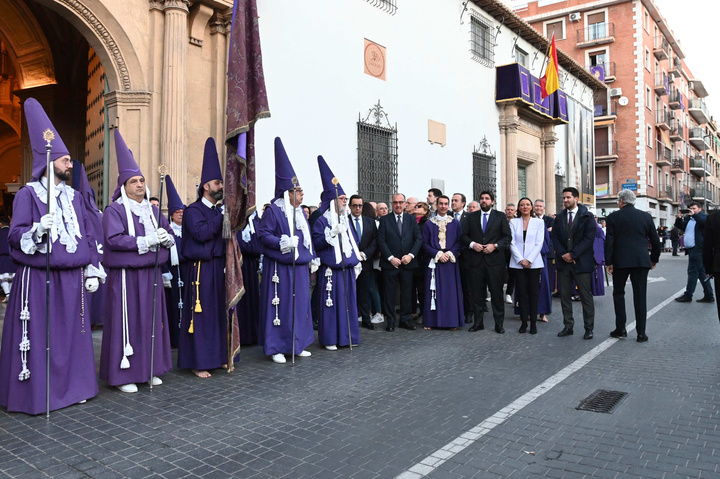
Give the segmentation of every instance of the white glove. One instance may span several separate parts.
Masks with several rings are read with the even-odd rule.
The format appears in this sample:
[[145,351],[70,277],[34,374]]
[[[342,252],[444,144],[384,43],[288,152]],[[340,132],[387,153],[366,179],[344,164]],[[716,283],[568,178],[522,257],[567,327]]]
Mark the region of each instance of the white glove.
[[54,223],[54,214],[47,214],[42,216],[40,221],[40,225],[38,229],[38,232],[41,236],[51,229]]
[[172,286],[171,282],[173,277],[172,273],[170,272],[166,272],[168,273],[162,273],[162,278],[163,284],[165,288],[171,288]]
[[98,278],[92,277],[94,278],[87,278],[85,282],[85,287],[88,292],[92,293],[96,291],[98,291],[97,290],[99,286],[99,282]]
[[335,237],[347,231],[347,227],[344,223],[339,223],[331,229],[331,236]]
[[309,264],[310,268],[310,272],[311,274],[316,272],[319,268],[320,264],[320,258],[313,258]]
[[292,236],[282,235],[279,245],[282,253],[285,254],[289,253],[293,248],[297,248],[298,242],[298,236]]
[[355,276],[356,280],[362,272],[362,265],[363,264],[359,263],[354,267]]
[[157,236],[158,242],[164,246],[169,242],[171,238],[169,233],[163,228],[158,228],[156,232]]
[[154,232],[150,232],[150,234],[149,234],[144,237],[146,241],[148,248],[158,245],[159,241],[158,240],[158,235]]

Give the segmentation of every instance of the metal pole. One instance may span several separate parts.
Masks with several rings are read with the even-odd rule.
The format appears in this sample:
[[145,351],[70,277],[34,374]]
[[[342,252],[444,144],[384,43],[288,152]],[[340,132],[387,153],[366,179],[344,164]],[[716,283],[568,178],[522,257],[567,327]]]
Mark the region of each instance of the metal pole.
[[[342,237],[341,232],[338,236],[338,240],[340,247],[343,284],[344,288],[346,316],[348,329],[349,350],[352,352],[351,326],[349,313],[347,280],[346,275],[346,270],[344,262],[344,255]],[[332,183],[335,189],[335,210],[338,220],[338,225],[340,222],[339,195],[338,188],[339,180],[333,176]]]
[[[50,419],[50,258],[52,241],[51,238],[51,231],[46,231],[46,276],[46,418]],[[47,180],[47,194],[46,198],[47,214],[50,214],[56,210],[53,206],[55,201],[54,194],[54,166],[51,160],[52,141],[55,137],[53,131],[48,129],[43,132],[43,137],[46,142],[46,169],[45,173]]]
[[[154,365],[155,335],[155,329],[157,305],[157,295],[159,255],[161,247],[162,246],[158,243],[155,255],[155,262],[153,272],[154,281],[153,290],[153,308],[152,315],[151,338],[150,372],[149,385],[151,392],[153,389]],[[157,222],[157,227],[160,228],[160,223],[163,194],[163,187],[164,179],[167,169],[166,165],[160,165],[158,169],[160,176],[160,185],[159,200]]]
[[[295,344],[296,340],[295,336],[296,332],[296,316],[295,312],[296,302],[296,275],[295,271],[296,263],[296,256],[297,246],[291,251],[292,257],[292,300],[291,304],[292,308],[292,364],[294,367],[295,361]],[[296,202],[296,189],[298,185],[298,181],[297,177],[292,177],[293,191],[293,203],[291,204],[292,208],[292,231],[291,237],[296,235],[296,207],[294,203]]]

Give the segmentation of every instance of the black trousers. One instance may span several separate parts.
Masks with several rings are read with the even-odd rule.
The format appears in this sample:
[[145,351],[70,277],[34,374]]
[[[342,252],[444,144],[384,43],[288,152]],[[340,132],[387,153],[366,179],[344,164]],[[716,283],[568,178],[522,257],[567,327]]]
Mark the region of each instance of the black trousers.
[[472,314],[473,314],[473,306],[471,298],[472,296],[472,290],[470,286],[470,268],[465,260],[464,262],[462,255],[459,260],[459,267],[463,297],[463,304],[466,318]]
[[400,292],[400,322],[404,323],[409,322],[412,311],[412,300],[413,270],[401,268],[397,269],[394,268],[390,269],[383,269],[384,295],[382,299],[385,318],[387,327],[395,327],[397,318],[395,307],[396,290],[399,286]]
[[486,302],[487,292],[489,289],[494,320],[496,329],[502,328],[504,321],[504,312],[503,279],[505,267],[504,263],[497,266],[488,266],[484,264],[470,268],[470,284],[472,291],[474,317],[476,325],[482,325],[486,308]]
[[573,329],[574,323],[572,296],[573,292],[573,280],[577,286],[581,299],[585,331],[592,331],[594,327],[594,301],[591,289],[592,273],[580,273],[576,272],[574,263],[558,267],[557,272],[563,316],[564,327],[568,329]]
[[362,271],[357,278],[356,283],[357,300],[358,312],[362,319],[363,324],[367,325],[371,324],[371,318],[370,314],[371,306],[371,275],[375,275],[374,270],[372,268]]
[[514,269],[510,268],[510,273],[514,278],[520,313],[520,318],[523,323],[536,321],[538,313],[539,283],[540,279],[541,269]]
[[633,301],[635,313],[636,329],[638,335],[644,335],[646,331],[647,305],[647,280],[649,268],[614,268],[613,273],[613,300],[616,319],[616,330],[624,330],[627,322],[625,298],[625,288],[628,277],[630,278],[633,292]]

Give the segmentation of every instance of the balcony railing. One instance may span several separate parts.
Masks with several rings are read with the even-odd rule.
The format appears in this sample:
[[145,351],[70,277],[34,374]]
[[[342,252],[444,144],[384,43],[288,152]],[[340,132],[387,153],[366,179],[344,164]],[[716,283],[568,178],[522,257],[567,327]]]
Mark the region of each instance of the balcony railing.
[[690,172],[699,177],[703,177],[711,175],[711,171],[710,164],[704,158],[700,157],[690,158]]
[[668,58],[669,45],[665,37],[661,35],[656,35],[654,41],[654,45],[653,52],[656,58],[660,60],[663,60]]
[[693,146],[699,150],[704,150],[708,149],[709,145],[707,141],[709,137],[705,129],[701,127],[694,127],[689,129],[689,141]]
[[663,144],[658,140],[656,147],[656,164],[658,167],[671,166],[672,162],[672,158],[671,149],[665,148]]
[[592,24],[585,28],[577,30],[577,40],[578,44],[585,44],[582,46],[586,46],[614,42],[615,28],[614,23],[603,22],[601,23]]
[[656,126],[664,130],[668,131],[675,118],[667,111],[656,111]]
[[615,69],[616,67],[615,62],[607,62],[603,63],[600,63],[596,65],[592,65],[585,67],[589,72],[601,81],[605,81],[607,83],[614,81],[616,77]]
[[594,117],[598,117],[615,116],[617,115],[617,100],[611,100],[609,106],[606,104],[598,104],[594,105]]
[[595,161],[607,161],[617,159],[618,155],[618,144],[617,140],[609,140],[611,141],[595,142]]
[[700,124],[704,124],[709,122],[710,116],[709,112],[703,100],[699,98],[689,100],[688,113]]
[[672,73],[679,75],[682,74],[682,63],[680,59],[676,56],[671,56],[670,59],[669,72]]
[[685,167],[684,163],[684,159],[682,156],[672,155],[671,158],[671,172],[674,173],[681,173],[685,171],[684,168]]
[[668,100],[669,102],[669,107],[673,110],[684,109],[686,102],[681,92],[675,88],[670,88]]
[[685,128],[680,121],[676,119],[671,126],[669,136],[670,134],[670,140],[674,142],[679,141],[683,141],[685,137]]
[[666,74],[662,73],[655,73],[655,83],[654,88],[655,92],[659,95],[667,95],[670,89],[669,86],[669,78]]
[[662,200],[668,200],[674,202],[678,201],[677,200],[675,196],[673,187],[667,186],[666,187],[658,188],[658,198]]

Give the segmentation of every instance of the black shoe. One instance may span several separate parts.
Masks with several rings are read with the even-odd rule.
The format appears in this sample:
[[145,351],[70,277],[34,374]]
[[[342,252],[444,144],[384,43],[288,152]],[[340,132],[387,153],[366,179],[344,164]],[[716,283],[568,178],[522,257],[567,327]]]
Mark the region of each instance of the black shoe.
[[500,334],[504,334],[505,333],[505,329],[502,327],[498,328],[496,327],[495,329],[496,333]]
[[584,335],[583,338],[584,340],[588,340],[593,339],[594,335],[592,330],[586,330]]
[[400,325],[400,327],[408,330],[416,330],[416,326],[413,324],[409,322],[402,322]]
[[695,301],[701,303],[714,303],[715,301],[714,297],[710,296],[706,296],[702,298]]
[[566,336],[573,335],[573,329],[567,328],[565,328],[557,334],[558,337],[562,337]]
[[536,325],[535,323],[532,323],[530,327],[529,333],[532,334],[537,334],[537,330]]
[[484,330],[484,326],[483,323],[476,322],[473,326],[468,329],[469,332],[475,332],[480,330]]
[[610,332],[610,337],[617,338],[622,338],[627,337],[627,332],[625,329],[619,330],[617,329]]
[[558,292],[554,292],[556,293],[552,293],[552,297],[556,298],[560,297],[560,293]]
[[375,330],[377,329],[375,325],[371,323],[369,323],[363,322],[361,325],[362,327],[367,329],[370,330]]
[[469,324],[473,323],[473,320],[472,316],[466,316],[465,320],[465,324]]
[[388,332],[394,332],[395,330],[396,329],[392,326],[388,326],[384,329]]
[[680,296],[676,298],[675,297],[675,301],[680,302],[692,302],[692,298],[691,297],[684,294]]
[[576,302],[581,300],[581,297],[578,295],[573,295],[571,298],[571,300]]
[[644,334],[638,334],[637,338],[637,342],[647,342],[648,340],[648,336]]
[[522,334],[527,332],[527,324],[525,323],[523,323],[519,329],[518,331],[521,335]]

